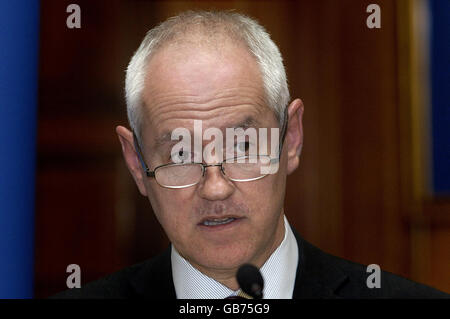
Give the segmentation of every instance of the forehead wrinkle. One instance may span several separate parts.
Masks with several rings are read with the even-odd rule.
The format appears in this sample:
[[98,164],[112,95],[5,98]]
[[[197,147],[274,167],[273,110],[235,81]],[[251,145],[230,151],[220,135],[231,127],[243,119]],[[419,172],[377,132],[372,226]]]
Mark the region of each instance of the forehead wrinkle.
[[241,94],[254,94],[256,91],[256,95],[260,95],[260,93],[263,93],[263,89],[260,85],[251,83],[244,85],[242,83],[236,86],[231,86],[220,88],[216,88],[204,96],[199,96],[201,95],[191,93],[193,90],[185,89],[175,88],[175,91],[169,91],[163,88],[160,91],[157,85],[162,83],[158,82],[155,87],[149,84],[144,92],[144,99],[147,95],[149,99],[160,99],[183,98],[187,97],[195,100],[204,101],[230,96],[228,97],[233,97],[237,96],[235,92],[236,90]]
[[[238,88],[226,88],[208,96],[200,96],[193,94],[189,94],[189,91],[185,92],[178,92],[171,94],[164,92],[157,93],[156,90],[149,90],[147,95],[152,98],[147,99],[146,103],[149,113],[153,113],[162,107],[183,105],[181,106],[189,106],[204,105],[211,103],[213,108],[215,104],[224,103],[229,104],[226,100],[238,99],[244,103],[246,102],[253,103],[257,105],[266,105],[265,99],[256,87],[251,87],[247,88],[242,86]],[[208,108],[208,106],[200,106],[203,108]],[[236,95],[235,91],[239,91]],[[256,90],[257,94],[254,94]]]
[[[213,101],[211,105],[204,105],[212,102],[189,101],[160,103],[145,108],[146,116],[152,121],[156,123],[160,123],[163,121],[172,117],[175,119],[180,118],[189,118],[190,114],[192,119],[192,112],[196,112],[196,118],[201,119],[207,118],[217,110],[221,109],[225,109],[229,107],[236,108],[246,107],[255,109],[258,113],[269,110],[269,109],[263,98],[246,97],[244,98],[240,97],[238,101],[226,101],[229,97],[221,97]],[[232,111],[239,112],[236,109]]]
[[195,94],[191,94],[189,90],[178,90],[175,92],[168,94],[165,92],[159,92],[157,89],[149,88],[144,92],[144,99],[148,105],[156,103],[150,103],[156,101],[157,101],[156,105],[157,104],[163,104],[163,105],[167,104],[169,105],[173,103],[178,101],[183,100],[187,102],[197,102],[199,97]]
[[[208,108],[209,109],[201,108],[195,110],[197,111],[194,118],[192,113],[194,109],[184,110],[186,109],[178,110],[173,110],[166,112],[161,113],[154,119],[156,124],[157,123],[162,127],[164,122],[171,120],[181,121],[186,120],[194,121],[195,120],[213,120],[222,118],[226,115],[232,116],[234,114],[245,114],[254,113],[255,117],[260,116],[264,113],[265,110],[270,111],[268,108],[263,108],[261,107],[255,108],[254,105],[248,104],[238,104],[234,105],[230,105]],[[166,133],[171,130],[168,129],[163,132],[162,136]],[[233,110],[227,109],[229,107],[233,107]]]

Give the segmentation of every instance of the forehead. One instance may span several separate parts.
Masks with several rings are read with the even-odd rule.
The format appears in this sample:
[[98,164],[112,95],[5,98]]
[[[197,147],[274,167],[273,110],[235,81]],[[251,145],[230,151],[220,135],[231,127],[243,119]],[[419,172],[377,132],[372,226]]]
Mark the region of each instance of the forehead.
[[215,46],[187,43],[176,43],[159,49],[151,59],[148,64],[143,95],[144,109],[142,123],[142,131],[146,138],[156,141],[177,127],[185,127],[192,131],[194,120],[203,120],[203,129],[210,127],[217,127],[221,129],[225,126],[232,127],[241,122],[248,123],[248,119],[258,120],[264,127],[264,117],[273,118],[273,113],[267,106],[261,72],[255,58],[244,46],[230,43]]
[[259,67],[255,58],[244,45],[238,42],[229,40],[223,43],[199,42],[197,43],[192,41],[169,43],[159,49],[151,58],[147,66],[145,82],[145,90],[160,91],[164,92],[168,90],[177,88],[189,90],[193,94],[205,94],[216,89],[220,89],[231,84],[249,84],[247,82],[251,82],[262,87],[262,79]]
[[258,104],[265,104],[265,97],[263,83],[259,67],[254,57],[244,47],[230,44],[217,47],[187,44],[173,44],[159,50],[151,59],[148,64],[143,95],[143,100],[145,104],[145,111],[150,118],[161,113],[173,111],[171,106],[182,105],[187,110],[194,105],[204,105],[204,108],[210,108],[219,102],[224,105],[228,103],[249,103],[253,101]]

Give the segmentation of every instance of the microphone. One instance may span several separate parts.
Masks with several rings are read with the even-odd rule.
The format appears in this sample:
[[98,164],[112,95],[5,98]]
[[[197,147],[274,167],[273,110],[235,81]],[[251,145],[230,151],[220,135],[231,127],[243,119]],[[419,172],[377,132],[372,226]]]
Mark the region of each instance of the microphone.
[[241,287],[242,291],[249,295],[255,299],[262,299],[263,297],[264,280],[259,270],[254,266],[250,264],[244,264],[239,268],[236,276],[238,283]]

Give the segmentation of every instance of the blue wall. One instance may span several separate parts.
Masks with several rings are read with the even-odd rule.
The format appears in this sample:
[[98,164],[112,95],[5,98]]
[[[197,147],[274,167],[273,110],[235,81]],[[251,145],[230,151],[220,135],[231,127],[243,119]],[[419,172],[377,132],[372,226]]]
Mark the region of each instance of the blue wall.
[[433,143],[432,148],[433,182],[433,186],[435,194],[450,194],[450,0],[430,0],[432,22],[431,20],[431,72],[432,90],[431,94],[432,102],[432,135]]
[[39,25],[39,0],[14,0],[10,1],[0,0],[0,161],[0,298],[28,298],[33,296],[34,222],[35,157],[36,121],[38,43]]

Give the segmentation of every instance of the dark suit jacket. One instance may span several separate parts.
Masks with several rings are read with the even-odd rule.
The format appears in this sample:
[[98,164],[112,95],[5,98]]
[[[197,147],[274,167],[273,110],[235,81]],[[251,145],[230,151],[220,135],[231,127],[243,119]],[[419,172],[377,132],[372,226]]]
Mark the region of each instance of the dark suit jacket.
[[[381,288],[368,288],[366,284],[367,277],[371,274],[366,272],[366,267],[328,254],[307,242],[293,229],[299,247],[299,258],[293,295],[293,299],[308,298],[450,298],[449,295],[435,289],[386,272],[381,272]],[[137,298],[170,299],[176,298],[171,267],[171,249],[170,247],[161,254],[144,262],[124,269],[106,277],[85,285],[81,288],[76,288],[64,291],[51,298]]]

